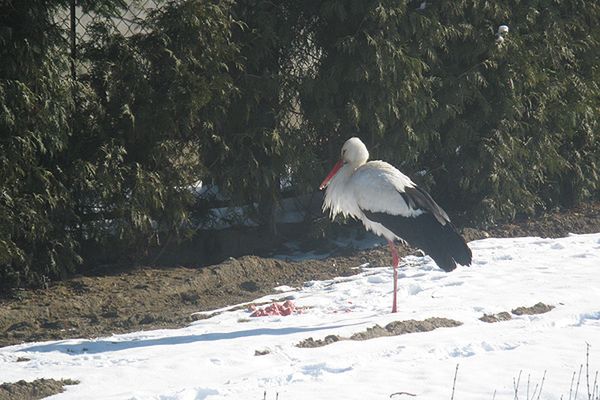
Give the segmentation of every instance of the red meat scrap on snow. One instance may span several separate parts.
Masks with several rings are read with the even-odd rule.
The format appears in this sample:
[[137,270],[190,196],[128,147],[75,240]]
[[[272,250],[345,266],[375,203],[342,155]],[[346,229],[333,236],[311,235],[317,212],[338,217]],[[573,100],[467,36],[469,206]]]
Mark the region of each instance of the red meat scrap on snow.
[[301,313],[302,309],[298,307],[290,300],[286,300],[285,302],[281,303],[275,302],[270,305],[260,308],[250,304],[249,309],[252,313],[249,317],[275,316],[287,316],[293,313]]

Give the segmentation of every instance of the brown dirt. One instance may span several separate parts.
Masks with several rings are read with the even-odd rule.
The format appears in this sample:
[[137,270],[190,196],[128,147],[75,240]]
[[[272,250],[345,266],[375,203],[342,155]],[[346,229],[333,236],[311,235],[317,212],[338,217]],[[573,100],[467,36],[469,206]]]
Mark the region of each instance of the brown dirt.
[[552,305],[547,305],[543,303],[539,302],[533,306],[529,307],[524,306],[518,307],[514,309],[509,313],[505,311],[495,314],[485,314],[479,319],[484,322],[491,323],[510,320],[513,318],[511,314],[519,316],[524,315],[535,315],[545,313],[550,311],[556,307]]
[[501,313],[493,314],[486,314],[480,318],[479,319],[484,322],[491,323],[493,323],[503,321],[511,320],[512,318],[511,314],[507,312],[499,312]]
[[513,314],[518,316],[523,315],[535,315],[549,312],[556,307],[551,305],[547,305],[540,302],[530,307],[519,307],[511,311]]
[[[357,273],[357,266],[366,263],[375,266],[389,265],[390,259],[387,248],[384,246],[366,251],[340,250],[337,256],[319,260],[307,260],[296,262],[251,256],[229,259],[217,265],[198,268],[164,268],[142,267],[132,270],[107,274],[103,276],[81,276],[52,284],[46,290],[18,290],[9,297],[0,298],[0,347],[28,341],[100,336],[142,330],[180,327],[197,318],[193,313],[248,301],[273,292],[273,288],[280,285],[298,286],[309,280],[327,279],[338,276],[348,276]],[[565,212],[551,214],[534,220],[492,227],[485,230],[468,228],[464,230],[467,241],[491,236],[498,237],[531,235],[551,237],[563,236],[569,232],[580,233],[600,232],[600,203]],[[410,254],[413,250],[400,246],[400,255]]]
[[219,265],[202,268],[188,268],[182,267],[169,269],[141,268],[112,276],[80,277],[57,283],[45,290],[19,290],[12,299],[0,300],[0,347],[27,341],[81,337],[92,337],[148,329],[179,327],[201,317],[192,314],[199,311],[208,310],[247,301],[273,292],[274,287],[285,284],[292,286],[302,285],[305,281],[326,279],[337,276],[347,276],[357,273],[356,266],[370,261],[372,265],[385,265],[388,255],[385,249],[375,249],[347,257],[337,257],[324,260],[310,260],[295,262],[250,256],[227,260]]
[[451,319],[435,317],[420,321],[416,320],[395,321],[388,324],[384,327],[378,325],[368,328],[364,331],[355,333],[349,337],[344,337],[337,335],[329,335],[322,339],[315,340],[311,337],[300,342],[296,346],[302,348],[311,348],[320,347],[342,340],[367,340],[379,337],[394,336],[411,333],[422,332],[428,332],[441,327],[454,327],[462,325],[462,323]]
[[5,383],[0,385],[0,400],[21,400],[25,399],[32,400],[40,399],[60,393],[64,392],[64,386],[69,385],[75,385],[79,383],[78,381],[74,381],[69,379],[65,380],[43,379],[39,379],[31,382],[27,382],[23,380],[13,383]]

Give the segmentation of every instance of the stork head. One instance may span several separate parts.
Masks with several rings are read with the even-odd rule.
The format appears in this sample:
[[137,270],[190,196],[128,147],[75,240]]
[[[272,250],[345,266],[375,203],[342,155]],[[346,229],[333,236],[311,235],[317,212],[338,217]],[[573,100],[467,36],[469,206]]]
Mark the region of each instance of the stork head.
[[345,163],[349,164],[355,168],[356,168],[365,163],[366,163],[369,157],[369,153],[364,143],[357,137],[352,137],[345,142],[342,148],[341,153],[341,160]]
[[328,185],[330,181],[339,171],[342,167],[347,166],[352,171],[367,162],[369,157],[369,153],[363,142],[357,137],[352,137],[345,142],[342,148],[340,159],[333,168],[321,184],[320,189],[324,189]]

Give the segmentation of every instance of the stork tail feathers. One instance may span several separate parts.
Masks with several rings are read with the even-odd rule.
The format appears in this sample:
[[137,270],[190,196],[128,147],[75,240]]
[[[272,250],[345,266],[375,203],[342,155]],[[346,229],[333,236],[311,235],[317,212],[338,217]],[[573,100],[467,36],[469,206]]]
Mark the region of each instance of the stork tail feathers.
[[472,260],[472,253],[464,239],[450,222],[446,222],[443,226],[431,213],[424,213],[416,217],[407,217],[363,210],[369,220],[380,223],[411,245],[420,249],[432,258],[441,269],[448,272],[456,269],[456,263],[463,265],[470,265]]

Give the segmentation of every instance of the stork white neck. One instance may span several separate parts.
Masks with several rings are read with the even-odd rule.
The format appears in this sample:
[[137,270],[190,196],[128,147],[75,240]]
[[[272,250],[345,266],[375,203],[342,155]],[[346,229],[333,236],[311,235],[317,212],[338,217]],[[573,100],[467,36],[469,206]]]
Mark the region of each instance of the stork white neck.
[[348,214],[356,216],[360,211],[354,200],[344,195],[346,186],[354,171],[368,161],[369,153],[363,142],[358,137],[354,137],[347,140],[342,148],[340,159],[326,178],[321,185],[321,189],[327,187],[326,193],[323,205],[324,210],[328,208],[332,217],[341,212],[346,217]]

